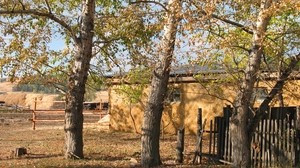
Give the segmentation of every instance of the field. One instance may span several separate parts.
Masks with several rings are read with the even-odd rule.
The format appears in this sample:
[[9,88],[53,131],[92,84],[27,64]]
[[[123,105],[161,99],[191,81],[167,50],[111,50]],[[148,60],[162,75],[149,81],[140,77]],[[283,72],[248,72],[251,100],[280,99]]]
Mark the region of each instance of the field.
[[[63,158],[64,134],[62,123],[53,124],[37,124],[36,130],[32,130],[31,123],[27,118],[30,118],[30,114],[22,113],[18,114],[2,113],[0,115],[1,122],[0,125],[0,167],[81,167],[101,167],[105,168],[114,167],[139,167],[140,151],[140,134],[102,131],[93,127],[84,127],[84,147],[85,159],[81,160],[67,160]],[[184,164],[180,165],[175,163],[176,153],[176,135],[165,135],[161,140],[161,156],[164,166],[161,167],[194,167],[196,166],[191,164],[196,141],[196,136],[185,136],[185,147]],[[28,150],[26,155],[16,158],[14,155],[15,148],[23,147]]]

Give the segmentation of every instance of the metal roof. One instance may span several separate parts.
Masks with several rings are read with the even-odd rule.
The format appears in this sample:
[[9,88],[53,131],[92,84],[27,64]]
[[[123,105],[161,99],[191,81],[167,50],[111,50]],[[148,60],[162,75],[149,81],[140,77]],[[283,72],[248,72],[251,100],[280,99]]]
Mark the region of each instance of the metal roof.
[[187,65],[177,66],[173,66],[171,69],[170,76],[191,76],[197,74],[205,74],[220,73],[224,73],[226,72],[224,68],[220,65],[212,66],[214,67],[208,66],[190,65],[189,65],[185,64]]

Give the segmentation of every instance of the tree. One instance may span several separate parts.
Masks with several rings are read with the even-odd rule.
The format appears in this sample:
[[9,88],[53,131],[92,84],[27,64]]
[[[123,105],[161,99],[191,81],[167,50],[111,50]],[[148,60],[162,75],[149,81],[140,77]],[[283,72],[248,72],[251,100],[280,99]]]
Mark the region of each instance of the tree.
[[[75,28],[68,24],[67,20],[62,17],[63,12],[59,12],[62,8],[57,8],[55,3],[51,4],[46,0],[44,4],[40,2],[35,6],[30,6],[35,2],[29,2],[15,1],[12,3],[5,1],[1,4],[2,8],[0,12],[1,16],[13,17],[16,19],[21,19],[25,15],[31,16],[31,19],[37,17],[42,19],[36,21],[34,24],[47,24],[41,20],[46,19],[56,23],[64,29],[63,32],[67,33],[74,43],[75,53],[73,61],[69,71],[66,99],[65,122],[65,145],[66,149],[65,156],[66,158],[79,159],[84,157],[83,152],[83,140],[82,136],[83,124],[83,116],[82,112],[83,108],[83,102],[85,90],[85,85],[87,78],[90,62],[93,55],[92,52],[94,32],[95,0],[82,1],[82,7],[81,20]],[[81,1],[77,1],[73,5],[78,6]]]
[[[198,35],[194,39],[194,43],[200,43],[206,45],[197,47],[200,62],[215,66],[222,65],[222,67],[228,74],[228,81],[236,85],[235,89],[237,93],[236,98],[231,102],[234,108],[230,123],[230,129],[231,133],[234,137],[232,140],[233,149],[234,167],[250,167],[250,144],[252,135],[262,114],[270,102],[283,86],[288,77],[299,62],[299,7],[299,2],[291,0],[281,1],[262,0],[257,2],[249,1],[238,2],[236,1],[224,1],[212,5],[201,2],[192,1],[192,6],[196,8],[197,15],[203,20],[205,18],[205,25],[201,25],[197,22],[200,27],[194,27],[193,31],[198,31]],[[279,70],[272,67],[276,67],[281,60],[282,65],[280,71],[282,72],[279,76],[269,95],[260,106],[258,111],[253,110],[252,94],[254,91],[254,86],[262,79],[263,73],[266,69],[270,73]],[[225,82],[222,78],[219,82]]]
[[[134,13],[138,13],[138,9],[133,10],[129,7],[121,7],[121,5],[129,5],[120,1],[113,1],[77,0],[67,2],[46,0],[14,1],[5,0],[0,2],[0,23],[2,34],[8,37],[8,39],[0,38],[2,46],[0,64],[1,69],[5,69],[11,79],[23,79],[34,74],[45,76],[50,74],[51,80],[57,81],[56,74],[62,74],[66,77],[58,80],[67,81],[66,94],[65,127],[65,158],[80,159],[84,157],[83,152],[83,139],[82,135],[83,127],[83,103],[87,79],[92,62],[98,66],[103,66],[102,71],[107,64],[111,69],[111,62],[116,63],[117,55],[131,47],[139,48],[144,45],[152,35],[152,31],[143,27],[143,18]],[[54,35],[64,38],[66,47],[58,51],[52,50],[49,44]]]
[[177,30],[177,26],[180,20],[181,7],[182,3],[181,0],[170,0],[168,3],[165,20],[164,33],[158,50],[160,50],[159,57],[160,62],[157,62],[155,68],[152,73],[152,77],[149,96],[144,113],[144,117],[142,129],[141,148],[141,163],[143,167],[151,167],[160,165],[161,163],[159,148],[160,127],[163,108],[163,103],[166,96],[169,77],[170,70],[170,66],[172,61],[175,44]]

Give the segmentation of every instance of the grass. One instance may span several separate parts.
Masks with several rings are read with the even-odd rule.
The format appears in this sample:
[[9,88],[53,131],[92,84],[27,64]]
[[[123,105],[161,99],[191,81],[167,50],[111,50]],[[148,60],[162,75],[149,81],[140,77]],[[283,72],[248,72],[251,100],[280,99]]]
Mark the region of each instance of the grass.
[[[37,124],[37,130],[31,130],[31,123],[26,120],[22,122],[3,122],[0,126],[0,167],[45,167],[49,168],[54,167],[61,167],[88,168],[99,167],[103,168],[116,167],[139,167],[140,153],[140,135],[132,133],[116,132],[107,132],[89,128],[84,128],[84,149],[85,159],[81,160],[66,160],[63,155],[64,151],[64,133],[63,129],[50,129],[50,127],[41,127]],[[193,156],[192,154],[195,148],[196,138],[195,136],[185,136],[185,159],[182,165],[175,163],[176,153],[176,135],[165,135],[160,144],[161,147],[160,152],[164,167],[196,167],[190,163]],[[28,154],[15,159],[13,151],[19,147],[24,147],[28,149]],[[212,167],[209,165],[205,165],[205,167]]]

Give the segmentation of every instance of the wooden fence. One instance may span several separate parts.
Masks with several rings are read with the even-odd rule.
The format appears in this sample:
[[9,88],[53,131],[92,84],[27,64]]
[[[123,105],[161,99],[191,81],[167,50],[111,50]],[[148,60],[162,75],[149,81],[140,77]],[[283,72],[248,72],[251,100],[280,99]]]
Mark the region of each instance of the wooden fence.
[[[251,143],[251,165],[254,167],[279,167],[286,166],[290,167],[298,165],[300,162],[300,149],[299,145],[300,133],[300,124],[298,120],[300,117],[300,107],[289,107],[287,108],[271,108],[268,116],[263,118],[259,123],[253,135]],[[232,154],[232,149],[233,147],[231,141],[233,137],[231,135],[229,129],[229,122],[231,114],[231,107],[226,107],[223,112],[224,112],[223,117],[215,117],[214,121],[207,122],[209,125],[208,130],[203,130],[204,133],[208,134],[208,152],[204,153],[201,150],[202,156],[207,156],[211,160],[216,160],[227,163],[231,163],[233,161]]]
[[[65,113],[65,109],[37,109],[37,103],[38,103],[37,99],[35,99],[34,104],[34,108],[35,109],[31,110],[32,114],[32,118],[30,119],[32,122],[32,129],[35,130],[36,128],[36,123],[38,122],[49,123],[60,122],[64,122]],[[84,117],[84,123],[94,123],[100,120],[103,116],[107,114],[107,103],[97,102],[85,102],[84,105],[83,113]],[[65,103],[61,101],[60,101],[60,103]]]

